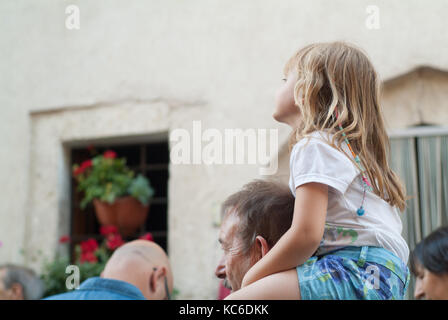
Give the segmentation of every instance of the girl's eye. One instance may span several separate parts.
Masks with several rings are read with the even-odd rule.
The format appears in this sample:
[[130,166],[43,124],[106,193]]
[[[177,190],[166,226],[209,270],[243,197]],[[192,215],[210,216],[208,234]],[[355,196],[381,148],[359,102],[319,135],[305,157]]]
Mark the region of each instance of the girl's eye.
[[286,82],[288,80],[285,78],[283,78],[282,81]]

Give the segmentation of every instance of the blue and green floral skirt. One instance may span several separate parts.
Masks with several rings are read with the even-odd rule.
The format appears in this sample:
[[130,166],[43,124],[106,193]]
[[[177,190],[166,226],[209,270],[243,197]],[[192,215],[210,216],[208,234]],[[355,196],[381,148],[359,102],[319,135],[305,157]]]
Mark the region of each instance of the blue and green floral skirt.
[[399,300],[404,299],[410,278],[407,266],[394,254],[383,248],[368,246],[361,247],[348,247],[320,256],[314,256],[302,265],[296,268],[298,276],[302,300],[345,300],[362,299]]

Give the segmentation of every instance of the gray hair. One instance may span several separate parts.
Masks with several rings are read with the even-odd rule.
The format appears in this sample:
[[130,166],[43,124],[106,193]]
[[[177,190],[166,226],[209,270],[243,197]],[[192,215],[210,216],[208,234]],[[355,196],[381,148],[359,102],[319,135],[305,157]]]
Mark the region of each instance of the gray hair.
[[33,270],[24,267],[11,264],[1,265],[0,269],[5,269],[6,271],[3,280],[4,287],[9,290],[15,282],[22,286],[23,296],[25,300],[37,300],[42,298],[44,291],[44,286],[42,280],[37,276]]
[[295,198],[287,185],[278,181],[257,179],[250,182],[243,186],[241,190],[229,196],[222,205],[221,210],[221,218],[232,212],[233,212],[240,218],[240,222],[238,226],[238,236],[242,242],[242,249],[243,253],[248,253],[258,235],[265,238],[271,248],[291,226],[293,218]]

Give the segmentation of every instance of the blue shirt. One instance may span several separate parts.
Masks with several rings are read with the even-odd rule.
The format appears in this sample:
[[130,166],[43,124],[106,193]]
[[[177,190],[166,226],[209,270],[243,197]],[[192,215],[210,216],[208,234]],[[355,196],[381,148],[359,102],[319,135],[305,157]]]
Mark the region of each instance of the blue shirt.
[[69,292],[61,294],[50,296],[43,300],[146,300],[146,299],[138,288],[131,284],[120,280],[110,279],[97,277],[93,277],[84,281],[79,287],[79,288]]

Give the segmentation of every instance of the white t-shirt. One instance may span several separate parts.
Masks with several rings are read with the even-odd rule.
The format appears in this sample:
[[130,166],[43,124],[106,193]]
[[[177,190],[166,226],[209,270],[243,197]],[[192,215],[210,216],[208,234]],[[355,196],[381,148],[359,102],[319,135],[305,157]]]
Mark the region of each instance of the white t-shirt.
[[390,251],[407,263],[409,252],[407,244],[401,235],[402,227],[399,210],[388,203],[370,191],[366,191],[365,199],[363,207],[365,211],[364,215],[358,217],[357,210],[361,205],[363,194],[362,175],[357,166],[347,156],[352,156],[346,143],[342,143],[342,149],[347,155],[327,144],[324,140],[331,141],[332,134],[325,131],[316,131],[295,144],[290,154],[290,178],[289,185],[294,197],[296,188],[307,183],[316,182],[328,185],[328,204],[324,235],[316,254],[320,255],[345,246],[377,246],[382,247]]

